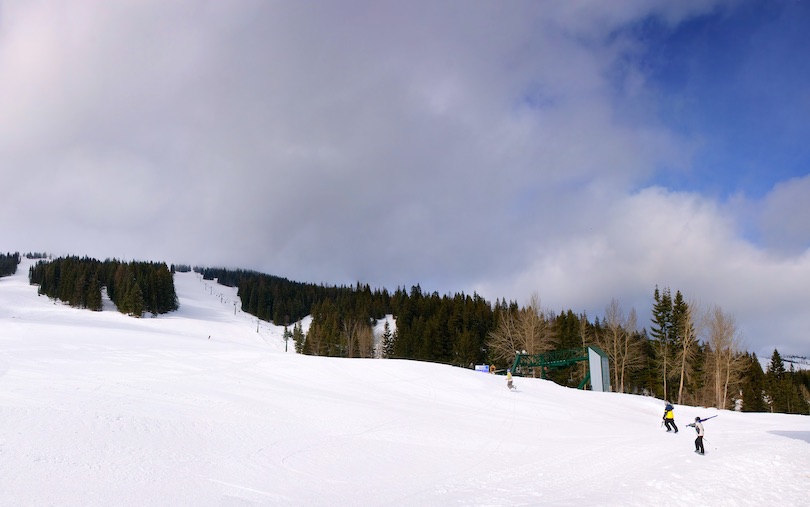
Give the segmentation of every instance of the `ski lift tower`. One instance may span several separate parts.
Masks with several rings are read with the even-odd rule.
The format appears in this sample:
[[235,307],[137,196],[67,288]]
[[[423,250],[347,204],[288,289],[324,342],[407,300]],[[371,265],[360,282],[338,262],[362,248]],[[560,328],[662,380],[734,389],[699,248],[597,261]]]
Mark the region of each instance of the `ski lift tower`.
[[529,354],[517,353],[511,369],[513,374],[521,376],[533,372],[534,368],[539,368],[541,378],[546,378],[546,370],[566,367],[586,360],[589,364],[588,372],[577,388],[584,389],[590,382],[591,390],[596,391],[609,392],[611,389],[608,357],[602,350],[595,346],[588,346],[579,348],[554,351],[543,354]]

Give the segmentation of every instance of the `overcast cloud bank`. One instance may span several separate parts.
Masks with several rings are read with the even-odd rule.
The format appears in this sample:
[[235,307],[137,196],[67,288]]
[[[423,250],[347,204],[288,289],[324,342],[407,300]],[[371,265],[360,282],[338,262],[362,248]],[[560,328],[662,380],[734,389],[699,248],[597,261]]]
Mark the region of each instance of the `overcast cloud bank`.
[[[676,82],[661,79],[680,34],[749,30],[757,46],[730,47],[723,87],[753,80],[769,47],[791,47],[772,35],[809,14],[806,4],[779,1],[760,25],[751,21],[760,2],[713,1],[531,2],[487,3],[451,2],[170,2],[3,2],[0,7],[0,164],[4,217],[1,248],[254,269],[300,281],[333,284],[361,282],[390,289],[419,283],[426,291],[478,292],[487,298],[526,301],[535,291],[548,308],[600,315],[612,298],[638,310],[645,326],[655,285],[668,286],[706,305],[718,305],[734,315],[751,350],[762,356],[777,347],[784,353],[807,354],[810,225],[807,221],[808,151],[790,152],[799,171],[786,175],[768,157],[736,164],[704,166],[706,160],[736,161],[714,137],[743,120],[721,115],[695,125],[686,121],[711,107],[700,99],[700,48],[688,48],[696,64]],[[806,91],[787,109],[782,102],[746,101],[736,107],[779,111],[787,127],[810,114],[807,65],[787,59],[759,88]],[[745,185],[773,174],[764,192]]]

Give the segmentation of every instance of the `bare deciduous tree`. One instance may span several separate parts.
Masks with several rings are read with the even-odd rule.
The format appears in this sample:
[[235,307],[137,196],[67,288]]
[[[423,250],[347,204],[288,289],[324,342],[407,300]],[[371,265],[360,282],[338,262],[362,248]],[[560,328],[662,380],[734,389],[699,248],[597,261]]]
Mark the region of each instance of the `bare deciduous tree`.
[[372,357],[374,341],[373,332],[370,326],[366,323],[359,320],[351,319],[346,319],[343,323],[343,338],[346,349],[346,357],[354,357],[356,352],[362,358]]
[[354,352],[357,339],[357,327],[356,322],[348,319],[343,321],[342,326],[343,342],[346,348],[346,357],[354,357]]
[[730,389],[738,383],[745,366],[743,361],[741,341],[737,331],[736,322],[732,315],[725,313],[719,306],[715,306],[709,311],[706,325],[708,334],[708,343],[710,350],[709,358],[710,362],[711,384],[715,406],[719,408],[727,408]]
[[518,335],[518,323],[520,310],[515,311],[504,311],[501,315],[498,323],[496,329],[491,332],[487,343],[491,358],[498,362],[508,362],[514,358],[516,352],[521,351],[520,339]]
[[540,299],[535,293],[532,297],[528,306],[519,310],[504,312],[496,328],[489,336],[488,346],[493,359],[500,361],[509,362],[514,359],[516,352],[524,352],[528,354],[539,354],[552,349],[555,343],[555,337],[550,320],[540,305]]
[[690,378],[692,374],[692,364],[696,357],[698,352],[698,337],[705,322],[705,316],[700,316],[697,311],[698,306],[696,302],[692,301],[686,306],[686,311],[682,317],[682,322],[678,325],[682,328],[677,331],[680,341],[679,346],[675,356],[676,363],[680,365],[679,380],[679,386],[677,403],[681,405],[683,398],[683,391],[686,383]]
[[361,324],[358,334],[358,350],[360,358],[367,358],[374,357],[374,335],[372,327],[367,324]]
[[643,364],[643,356],[640,344],[634,337],[638,324],[635,309],[632,309],[626,318],[624,312],[617,300],[613,298],[606,309],[605,318],[605,327],[603,331],[597,338],[597,342],[607,355],[613,364],[613,384],[618,392],[624,392],[625,379],[628,372],[639,367]]

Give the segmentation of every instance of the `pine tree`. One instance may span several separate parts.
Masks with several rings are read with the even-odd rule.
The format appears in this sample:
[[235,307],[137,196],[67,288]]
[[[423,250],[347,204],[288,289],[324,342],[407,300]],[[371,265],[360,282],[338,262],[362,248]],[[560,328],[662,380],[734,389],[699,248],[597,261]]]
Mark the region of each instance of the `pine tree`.
[[744,381],[742,387],[742,412],[765,412],[767,408],[764,397],[765,391],[766,378],[756,354],[754,354],[748,357],[748,367],[744,375]]
[[810,410],[808,403],[803,397],[800,385],[795,380],[797,377],[797,372],[792,362],[789,371],[786,372],[785,386],[786,396],[786,413],[793,414],[801,414],[806,415]]
[[12,275],[16,273],[17,267],[21,260],[19,252],[13,254],[9,253],[5,254],[0,254],[0,277],[5,276]]
[[673,306],[670,289],[666,288],[660,292],[657,285],[654,292],[653,317],[652,321],[653,325],[650,330],[654,342],[654,346],[659,373],[662,384],[662,394],[665,399],[671,398],[669,381],[673,373],[673,353],[674,349],[672,341],[674,336],[673,323]]
[[389,358],[393,357],[394,349],[394,336],[390,328],[389,322],[386,319],[384,326],[384,331],[382,335],[381,345],[382,347],[382,352],[381,356],[384,358]]
[[86,307],[93,311],[101,311],[103,307],[101,291],[101,287],[97,275],[94,273],[89,286],[88,289],[86,301]]
[[303,332],[301,323],[297,321],[293,328],[293,340],[295,345],[295,349],[297,353],[303,353],[304,345],[306,336]]
[[782,358],[777,349],[775,349],[768,367],[768,372],[772,378],[774,378],[777,380],[782,380],[784,377],[786,372]]
[[801,387],[794,383],[794,379],[799,377],[792,364],[790,372],[786,370],[781,356],[776,348],[767,369],[766,376],[766,383],[767,400],[772,412],[803,414],[808,414],[808,405],[801,393]]
[[773,353],[766,372],[766,388],[768,404],[771,412],[785,412],[785,395],[783,386],[783,382],[786,371],[780,354],[776,348]]
[[143,294],[139,284],[133,281],[133,282],[130,286],[126,296],[127,301],[126,306],[128,314],[137,317],[141,317],[145,310],[145,304]]

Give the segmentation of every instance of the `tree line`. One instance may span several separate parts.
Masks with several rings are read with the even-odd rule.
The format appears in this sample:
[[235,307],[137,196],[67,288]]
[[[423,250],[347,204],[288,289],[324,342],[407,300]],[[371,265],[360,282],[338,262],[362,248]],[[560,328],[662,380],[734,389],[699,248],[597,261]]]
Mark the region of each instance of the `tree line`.
[[[613,391],[651,395],[678,403],[750,411],[772,411],[803,414],[810,414],[810,373],[806,370],[785,369],[777,350],[765,373],[756,355],[744,351],[733,316],[715,305],[703,310],[695,303],[687,303],[679,291],[673,296],[669,288],[659,290],[657,286],[653,294],[652,318],[648,329],[640,327],[635,309],[626,314],[614,298],[607,307],[603,318],[590,322],[586,315],[576,315],[569,311],[558,316],[542,309],[535,297],[526,308],[511,307],[501,320],[488,341],[489,357],[503,365],[507,364],[516,350],[536,354],[579,346],[597,346],[605,352],[610,361],[611,384]],[[563,385],[576,386],[587,374],[583,365],[548,372],[548,377]]]
[[[311,327],[298,346],[299,351],[306,354],[348,357],[374,357],[416,359],[467,367],[484,360],[486,356],[484,342],[493,325],[495,313],[488,302],[476,294],[470,296],[463,293],[441,296],[435,292],[428,294],[423,293],[420,286],[413,286],[409,292],[399,287],[390,297],[386,291],[371,292],[368,287],[358,285],[352,292],[362,294],[361,298],[341,297],[335,300],[324,299],[313,306]],[[379,319],[389,314],[396,318],[396,330],[386,327],[381,340],[376,344],[371,328]]]
[[205,280],[216,280],[223,285],[237,288],[242,304],[242,310],[263,320],[270,321],[280,325],[298,321],[311,313],[314,304],[325,299],[335,300],[342,294],[351,294],[351,289],[343,287],[334,287],[297,282],[283,278],[248,270],[232,270],[221,268],[209,268],[195,267],[194,271],[201,274]]
[[51,298],[63,301],[74,307],[101,311],[103,306],[102,289],[106,289],[106,293],[121,313],[139,317],[147,313],[156,315],[176,310],[179,306],[174,284],[173,275],[165,263],[109,260],[102,262],[92,258],[71,256],[38,262],[29,269],[29,280],[31,284],[39,286],[38,292]]
[[[206,279],[236,288],[244,312],[285,327],[285,339],[292,339],[298,353],[338,357],[376,357],[414,359],[465,367],[485,363],[504,371],[514,360],[516,352],[535,354],[591,346],[602,348],[610,360],[613,391],[650,395],[684,404],[756,411],[808,413],[810,394],[810,372],[785,368],[781,359],[773,358],[765,372],[756,356],[744,351],[733,316],[717,306],[702,309],[694,302],[687,302],[679,291],[656,287],[652,295],[652,320],[644,327],[634,309],[625,314],[617,300],[612,300],[600,319],[566,310],[558,314],[543,308],[535,295],[525,307],[503,299],[492,304],[479,295],[424,293],[419,285],[390,292],[358,283],[353,286],[328,286],[297,282],[253,271],[173,265],[111,261],[100,262],[89,258],[68,257],[39,263],[31,268],[30,282],[40,285],[40,293],[62,300],[74,306],[100,310],[102,286],[122,312],[135,315],[164,313],[178,308],[171,272],[195,270]],[[574,388],[588,375],[585,363],[542,372],[546,378]],[[375,340],[372,327],[386,315],[394,315],[396,328],[386,327],[382,340]],[[313,317],[308,333],[304,333],[299,322],[306,316]]]
[[[298,323],[284,334],[293,338],[298,353],[339,357],[387,357],[439,362],[464,367],[485,363],[503,371],[513,363],[517,351],[533,354],[591,346],[602,348],[610,360],[613,391],[651,395],[679,403],[754,411],[773,410],[783,412],[808,413],[810,396],[807,371],[764,372],[757,357],[744,351],[734,318],[717,305],[703,309],[693,302],[687,302],[681,292],[655,287],[652,296],[652,320],[644,327],[634,309],[626,314],[616,299],[609,303],[602,318],[593,318],[567,310],[558,314],[543,308],[535,295],[525,307],[502,299],[493,304],[478,295],[424,293],[419,285],[390,293],[386,290],[371,290],[368,285],[330,286],[300,283],[251,271],[194,268],[207,279],[217,278],[220,283],[238,288],[243,311],[280,325],[295,323],[309,314],[313,318],[308,333],[303,333]],[[585,363],[543,372],[545,377],[566,386],[578,386],[588,373]],[[395,330],[387,328],[381,340],[375,340],[371,328],[388,313],[396,319]]]
[[[253,271],[194,267],[195,271],[202,274],[204,279],[217,281],[226,286],[237,287],[243,311],[278,325],[288,325],[311,315],[312,323],[306,335],[296,328],[292,331],[297,351],[307,354],[340,357],[383,357],[416,359],[465,366],[485,360],[486,355],[484,344],[489,331],[493,328],[496,314],[489,302],[477,295],[460,294],[441,296],[437,293],[424,294],[418,284],[409,291],[399,287],[392,295],[387,289],[371,289],[370,285],[358,283],[354,286],[331,286],[302,283]],[[385,346],[376,350],[371,328],[376,322],[388,314],[397,315],[396,331],[391,331]]]
[[18,264],[20,263],[20,256],[19,252],[17,252],[12,254],[12,253],[0,254],[0,277],[12,275],[16,273]]

